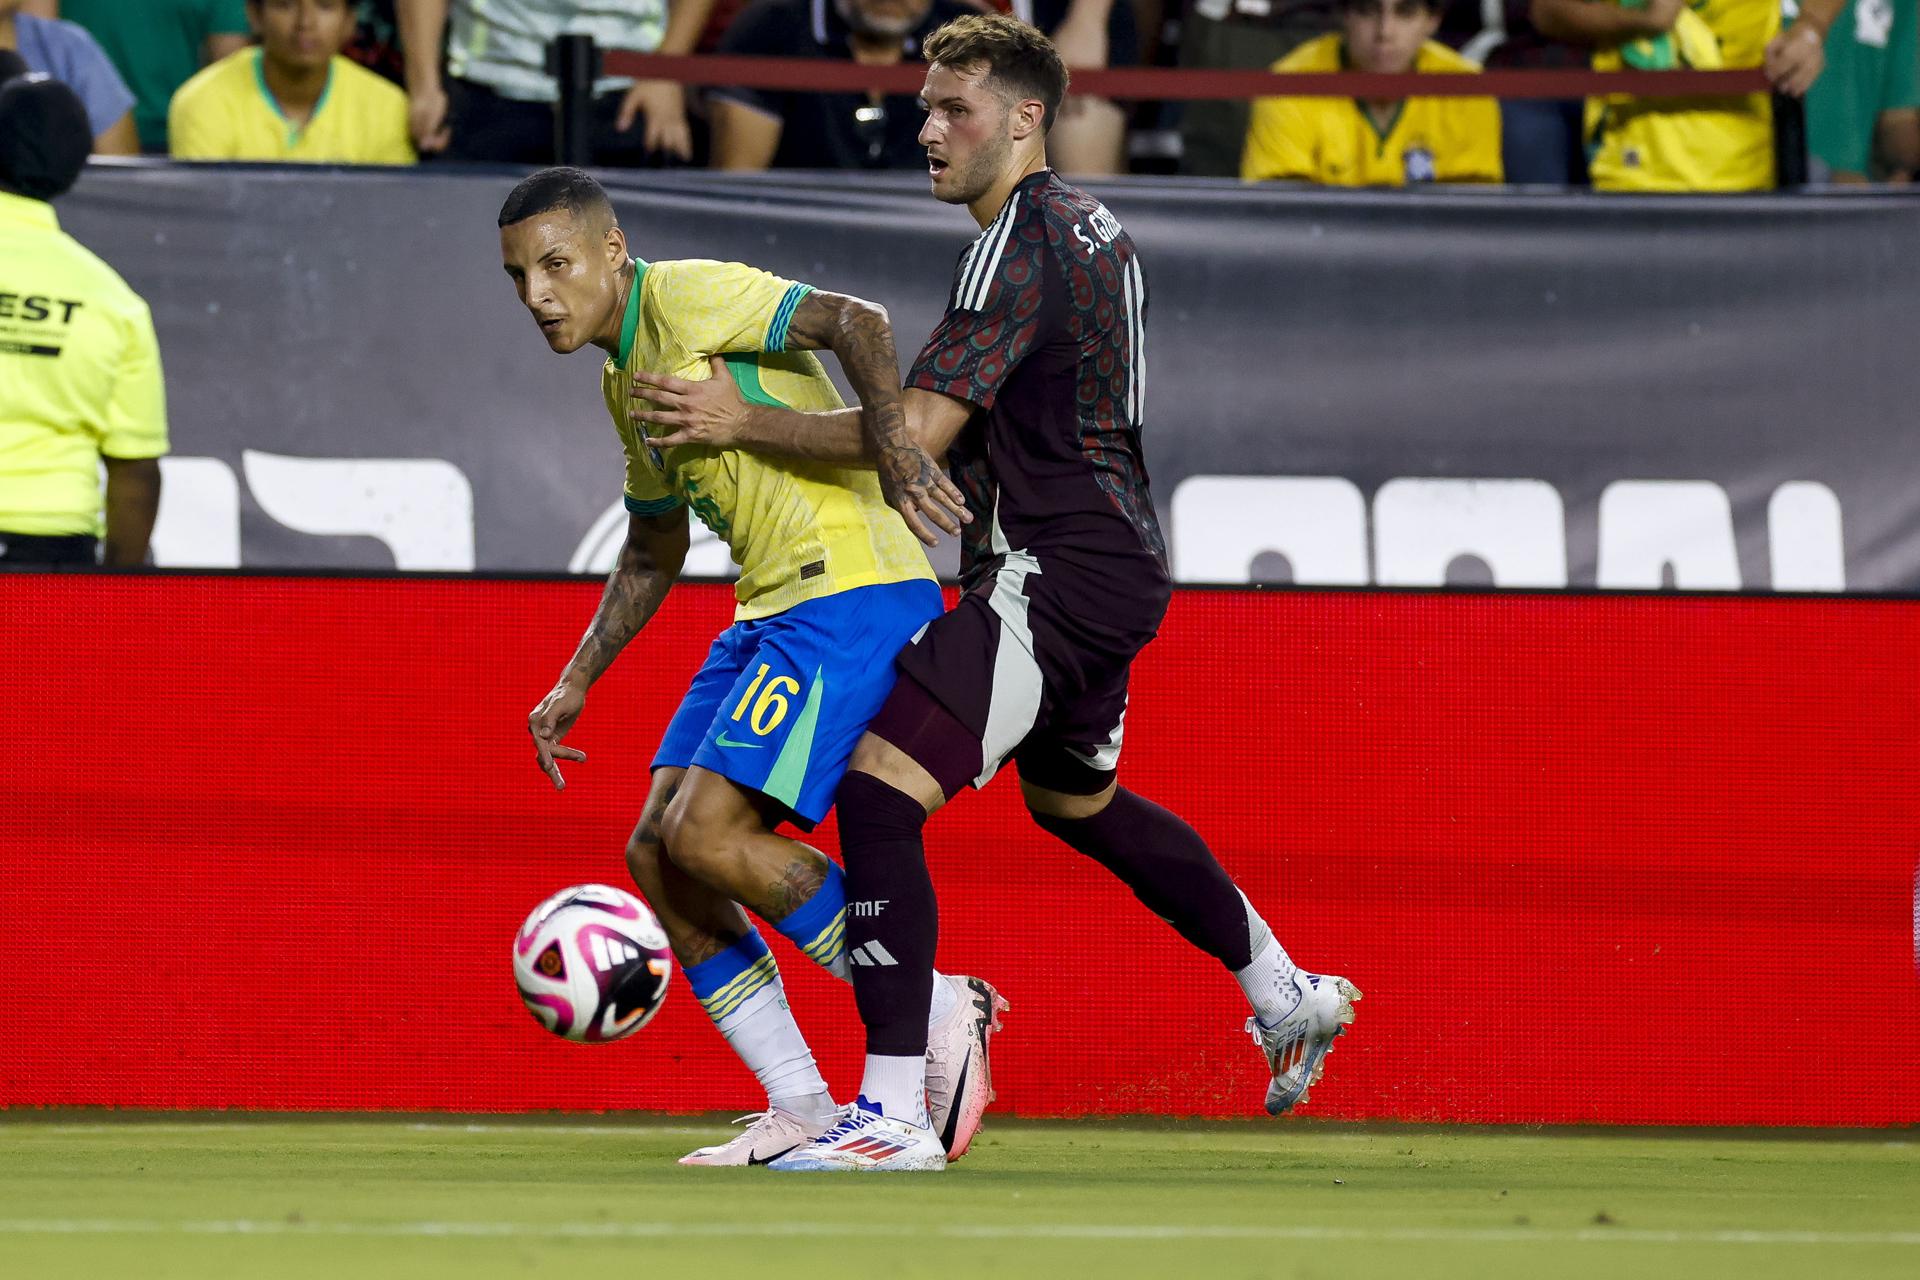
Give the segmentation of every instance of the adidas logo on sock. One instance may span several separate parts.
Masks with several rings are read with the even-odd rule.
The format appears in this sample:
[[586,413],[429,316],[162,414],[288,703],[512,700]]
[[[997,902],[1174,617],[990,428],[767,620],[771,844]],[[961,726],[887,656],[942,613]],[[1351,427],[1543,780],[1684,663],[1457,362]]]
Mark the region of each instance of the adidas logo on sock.
[[865,966],[882,967],[894,966],[899,963],[882,945],[878,940],[873,940],[849,952],[848,957],[853,964]]

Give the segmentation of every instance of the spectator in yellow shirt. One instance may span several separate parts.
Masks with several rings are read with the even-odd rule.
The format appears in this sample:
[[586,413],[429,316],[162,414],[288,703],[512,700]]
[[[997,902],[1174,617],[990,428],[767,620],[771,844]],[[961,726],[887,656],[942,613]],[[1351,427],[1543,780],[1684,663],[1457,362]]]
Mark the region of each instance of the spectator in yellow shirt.
[[[1500,115],[1492,98],[1414,98],[1380,101],[1322,97],[1272,97],[1256,101],[1242,159],[1242,177],[1247,180],[1296,179],[1337,186],[1391,186],[1435,182],[1502,182]],[[1445,0],[1341,0],[1341,30],[1306,43],[1271,67],[1274,72],[1477,73],[1481,67],[1434,40]]]
[[409,133],[407,98],[400,88],[340,55],[355,28],[356,10],[349,0],[247,0],[248,17],[262,44],[223,58],[188,80],[173,96],[168,121],[170,152],[175,159],[409,165],[417,161]]
[[[1806,92],[1824,66],[1823,39],[1844,0],[1801,0],[1795,21],[1783,32],[1781,0],[1531,0],[1533,24],[1552,38],[1593,48],[1592,64],[1596,71],[1763,68],[1778,91],[1798,96]],[[1589,98],[1585,111],[1592,183],[1596,189],[1637,192],[1735,192],[1768,189],[1775,184],[1771,104],[1764,93],[1728,97],[1646,98],[1618,95]]]

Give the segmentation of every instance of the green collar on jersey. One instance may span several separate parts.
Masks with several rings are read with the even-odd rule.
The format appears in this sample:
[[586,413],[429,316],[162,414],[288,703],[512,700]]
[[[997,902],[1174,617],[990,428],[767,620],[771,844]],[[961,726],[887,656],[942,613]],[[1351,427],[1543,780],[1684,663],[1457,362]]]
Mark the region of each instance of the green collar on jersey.
[[312,110],[305,125],[297,125],[288,115],[273,93],[266,80],[264,68],[264,49],[255,49],[253,63],[257,88],[271,109],[287,128],[289,145],[294,145],[316,121],[329,100],[333,81],[333,65],[329,63],[327,81]]
[[630,356],[638,325],[642,284],[648,267],[646,262],[637,258],[629,260],[634,269],[634,275],[622,322],[620,340],[616,365],[621,368],[625,367]]

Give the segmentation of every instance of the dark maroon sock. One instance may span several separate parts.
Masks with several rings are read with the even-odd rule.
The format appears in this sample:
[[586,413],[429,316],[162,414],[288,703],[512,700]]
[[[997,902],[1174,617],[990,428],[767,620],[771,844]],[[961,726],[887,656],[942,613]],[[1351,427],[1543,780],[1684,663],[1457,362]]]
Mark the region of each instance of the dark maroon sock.
[[1170,923],[1186,940],[1236,971],[1250,964],[1252,942],[1245,900],[1200,836],[1181,818],[1130,791],[1119,789],[1106,809],[1087,819],[1067,819],[1034,813],[1037,824],[1110,870],[1153,912]]
[[869,774],[849,772],[840,784],[836,800],[846,878],[846,944],[859,1014],[866,1027],[868,1054],[913,1057],[926,1053],[932,975],[937,939],[937,906],[924,852],[923,829],[928,814],[919,802]]

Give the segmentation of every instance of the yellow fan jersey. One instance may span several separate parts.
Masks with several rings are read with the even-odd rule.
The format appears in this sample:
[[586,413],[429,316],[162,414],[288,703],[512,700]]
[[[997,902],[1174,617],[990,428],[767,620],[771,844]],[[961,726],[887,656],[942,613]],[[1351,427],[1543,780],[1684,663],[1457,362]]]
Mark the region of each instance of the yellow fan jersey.
[[[1242,161],[1243,180],[1301,179],[1334,186],[1395,186],[1426,182],[1503,182],[1500,114],[1493,98],[1410,98],[1402,101],[1389,126],[1383,129],[1361,103],[1343,98],[1270,97],[1255,101]],[[1308,42],[1270,68],[1276,73],[1299,73],[1350,70],[1342,35],[1331,34]],[[1453,74],[1480,72],[1480,66],[1432,40],[1422,46],[1413,69],[1420,73]]]
[[837,390],[813,352],[786,350],[787,331],[795,309],[811,289],[745,265],[702,260],[656,262],[636,262],[617,358],[606,361],[602,393],[626,454],[625,506],[637,514],[661,514],[685,505],[726,544],[742,572],[736,584],[736,620],[770,616],[802,602],[868,585],[934,578],[921,545],[883,499],[874,470],[688,445],[657,451],[630,416],[630,374],[642,370],[698,381],[711,377],[710,357],[723,354],[741,393],[747,400],[810,412],[844,407]]
[[169,107],[168,124],[171,157],[184,160],[329,163],[409,166],[417,160],[409,133],[407,95],[395,85],[339,55],[332,58],[327,86],[306,125],[298,127],[286,117],[264,80],[262,50],[250,47],[231,55],[200,71],[177,90]]
[[[1746,191],[1772,188],[1775,183],[1771,107],[1765,93],[1724,98],[1636,99],[1625,95],[1588,99],[1586,110],[1591,180],[1596,189],[1620,191]],[[1781,29],[1779,0],[1689,0],[1669,36],[1595,52],[1595,70],[1688,68],[1700,70],[1760,67],[1766,46]]]

